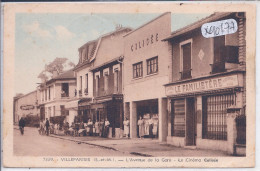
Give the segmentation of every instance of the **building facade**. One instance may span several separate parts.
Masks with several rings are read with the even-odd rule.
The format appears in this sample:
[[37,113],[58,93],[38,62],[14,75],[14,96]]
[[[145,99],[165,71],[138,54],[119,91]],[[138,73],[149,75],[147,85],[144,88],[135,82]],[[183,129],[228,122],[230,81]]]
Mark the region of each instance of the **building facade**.
[[[228,151],[229,137],[233,132],[229,130],[229,124],[227,120],[228,114],[228,109],[235,108],[238,115],[245,115],[245,107],[246,103],[245,98],[246,65],[245,46],[245,13],[216,13],[188,26],[180,29],[174,32],[166,39],[171,45],[171,57],[169,78],[170,83],[165,85],[165,90],[168,101],[168,130],[167,143],[177,146],[193,146],[199,148]],[[236,33],[208,38],[203,37],[201,33],[201,26],[206,23],[224,20],[233,19],[237,22],[238,28]]]
[[76,79],[72,70],[70,70],[58,75],[54,74],[52,79],[51,79],[40,85],[40,100],[38,108],[39,108],[40,112],[40,119],[45,119],[47,118],[51,120],[55,117],[58,116],[64,116],[68,122],[69,116],[68,112],[65,108],[65,104],[69,101],[76,96],[75,89],[76,91]]
[[118,27],[116,30],[101,37],[99,47],[98,47],[96,56],[94,60],[94,64],[91,70],[93,73],[93,91],[94,99],[91,108],[94,112],[93,118],[92,118],[94,122],[103,122],[106,118],[110,122],[110,126],[109,137],[114,137],[118,138],[122,136],[123,122],[124,117],[123,106],[123,93],[122,76],[123,70],[122,66],[124,50],[124,44],[123,35],[127,34],[131,30],[130,28]]
[[[124,107],[125,115],[130,121],[130,137],[133,138],[138,137],[138,127],[137,122],[139,117],[142,116],[147,124],[150,118],[157,126],[157,135],[160,141],[166,141],[167,133],[167,99],[165,94],[164,85],[169,82],[168,70],[169,66],[169,49],[168,42],[160,41],[171,33],[171,13],[165,13],[160,16],[136,29],[124,36],[124,60],[123,67]],[[146,137],[151,137],[150,133],[146,131],[145,133]]]
[[37,115],[40,113],[37,113],[37,91],[33,91],[29,93],[24,95],[21,95],[14,97],[14,102],[13,100],[14,108],[13,106],[14,112],[14,122],[15,124],[18,123],[21,118],[21,117],[25,117],[29,115]]

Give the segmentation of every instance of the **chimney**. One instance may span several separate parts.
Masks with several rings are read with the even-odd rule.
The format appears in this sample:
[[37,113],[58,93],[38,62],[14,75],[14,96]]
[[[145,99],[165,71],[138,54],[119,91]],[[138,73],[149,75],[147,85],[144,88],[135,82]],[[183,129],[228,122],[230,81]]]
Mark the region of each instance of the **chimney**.
[[122,27],[122,25],[121,24],[117,24],[116,26],[116,30],[123,28]]

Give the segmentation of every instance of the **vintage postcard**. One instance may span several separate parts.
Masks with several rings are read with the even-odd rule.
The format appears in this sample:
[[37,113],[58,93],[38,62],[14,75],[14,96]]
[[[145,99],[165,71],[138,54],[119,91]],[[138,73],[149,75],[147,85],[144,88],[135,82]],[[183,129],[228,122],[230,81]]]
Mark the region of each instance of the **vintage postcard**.
[[172,167],[254,167],[255,163],[255,72],[256,8],[254,4],[240,3],[172,3],[168,2],[132,3],[3,3],[4,28],[3,55],[4,76],[3,81],[3,155],[4,167]]

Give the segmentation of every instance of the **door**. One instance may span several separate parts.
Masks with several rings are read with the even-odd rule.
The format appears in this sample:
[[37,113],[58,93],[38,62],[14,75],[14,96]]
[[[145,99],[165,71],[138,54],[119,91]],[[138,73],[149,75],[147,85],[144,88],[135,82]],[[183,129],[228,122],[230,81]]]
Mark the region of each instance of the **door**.
[[196,124],[195,107],[195,99],[193,98],[187,98],[186,101],[186,145],[189,146],[196,145],[196,135],[195,137],[196,131]]

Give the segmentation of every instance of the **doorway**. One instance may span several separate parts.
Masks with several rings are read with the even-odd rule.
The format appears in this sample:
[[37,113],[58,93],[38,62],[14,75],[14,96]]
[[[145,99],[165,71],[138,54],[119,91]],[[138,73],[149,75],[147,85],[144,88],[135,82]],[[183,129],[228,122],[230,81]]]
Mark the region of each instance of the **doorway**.
[[195,99],[193,98],[187,98],[186,101],[186,145],[188,146],[192,146],[196,145],[196,120],[195,103]]

